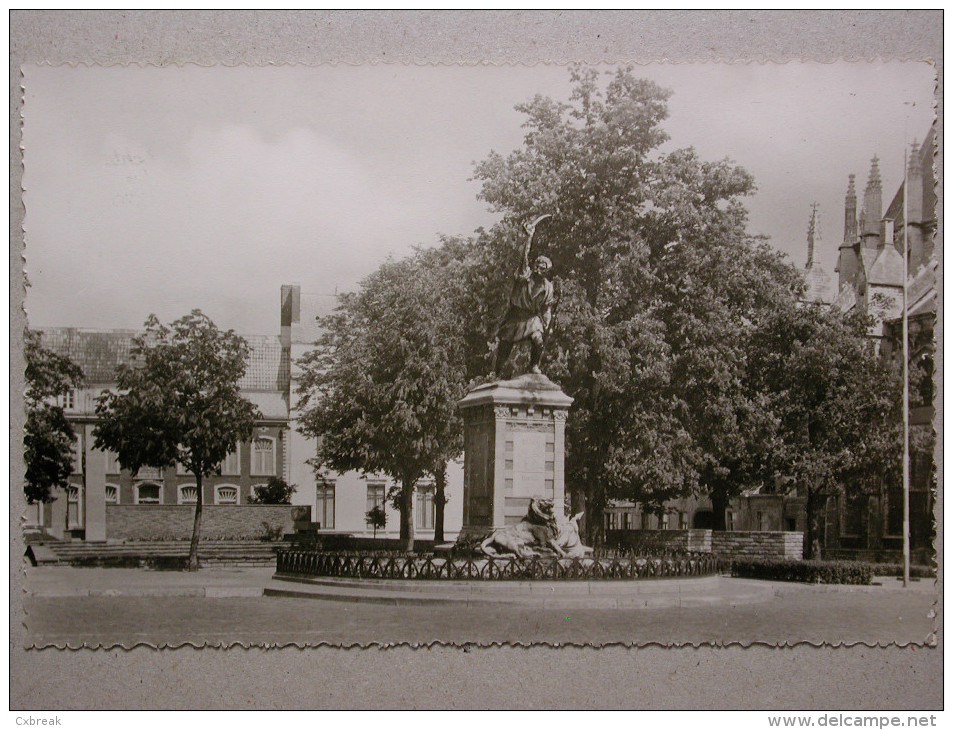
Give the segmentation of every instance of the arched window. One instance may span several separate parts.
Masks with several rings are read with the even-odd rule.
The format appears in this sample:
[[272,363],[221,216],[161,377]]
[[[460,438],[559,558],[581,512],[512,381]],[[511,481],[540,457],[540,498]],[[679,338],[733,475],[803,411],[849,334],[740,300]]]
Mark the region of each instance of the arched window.
[[268,437],[262,436],[255,439],[252,445],[252,450],[251,471],[254,476],[272,476],[276,475],[275,445],[275,439]]
[[221,485],[215,488],[215,504],[224,505],[237,505],[239,501],[239,491],[238,487],[231,485]]
[[120,499],[119,494],[120,491],[118,485],[109,484],[105,484],[105,504],[119,504]]
[[197,500],[197,487],[194,485],[180,485],[178,488],[178,504],[183,505],[196,504]]
[[136,504],[161,504],[161,490],[158,484],[146,482],[136,486]]
[[80,503],[80,490],[77,486],[71,485],[66,488],[67,494],[67,507],[68,511],[67,518],[69,528],[82,527],[82,513]]

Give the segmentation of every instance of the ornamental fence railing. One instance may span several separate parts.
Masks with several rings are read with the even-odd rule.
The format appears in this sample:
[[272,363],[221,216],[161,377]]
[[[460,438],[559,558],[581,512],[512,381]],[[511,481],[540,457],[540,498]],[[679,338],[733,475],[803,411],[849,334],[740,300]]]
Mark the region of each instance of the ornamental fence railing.
[[374,579],[459,580],[505,581],[510,580],[623,580],[714,575],[723,567],[720,560],[710,554],[694,554],[668,557],[524,558],[467,557],[335,552],[291,549],[277,553],[277,573],[292,576],[328,577]]

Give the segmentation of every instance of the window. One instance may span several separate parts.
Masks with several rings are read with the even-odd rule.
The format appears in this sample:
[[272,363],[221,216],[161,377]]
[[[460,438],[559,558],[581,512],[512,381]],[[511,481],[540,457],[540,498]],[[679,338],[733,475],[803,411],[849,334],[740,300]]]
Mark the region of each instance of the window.
[[255,475],[263,475],[272,476],[276,474],[275,461],[275,440],[268,437],[259,437],[253,442],[251,471]]
[[121,473],[121,466],[118,460],[118,456],[115,452],[107,451],[105,452],[105,473],[112,475]]
[[57,397],[57,404],[66,411],[75,411],[76,409],[77,395],[76,390],[71,390],[63,395]]
[[[367,488],[366,507],[365,514],[371,510],[376,506],[380,506],[384,504],[385,498],[385,485],[378,483],[376,484],[368,484]],[[373,527],[369,521],[366,526]]]
[[727,531],[732,531],[735,529],[734,514],[733,510],[726,510],[725,517],[725,523]]
[[240,459],[240,445],[236,444],[235,449],[230,453],[226,457],[221,463],[220,470],[222,475],[236,476],[241,474]]
[[136,486],[136,504],[160,504],[161,502],[159,485],[151,483],[144,483]]
[[670,529],[670,517],[669,513],[665,513],[661,515],[660,524],[660,529],[665,530]]
[[623,512],[616,516],[621,518],[621,530],[630,530],[630,514],[627,510]]
[[770,516],[768,512],[764,511],[758,511],[757,514],[758,529],[761,531],[770,531]]
[[333,481],[323,480],[317,484],[316,491],[316,517],[321,529],[333,529],[335,517],[335,484]]
[[430,530],[434,529],[435,509],[434,499],[435,489],[433,485],[419,485],[416,490],[416,502],[415,506],[416,520],[417,529]]
[[119,504],[119,487],[116,485],[107,484],[105,487],[105,504]]
[[215,493],[215,504],[224,505],[238,505],[238,495],[239,491],[237,487],[230,485],[221,485],[216,488]]
[[688,516],[687,512],[678,512],[678,530],[685,530],[689,529]]
[[178,504],[185,505],[194,505],[197,501],[197,487],[194,485],[181,485],[178,489]]
[[68,528],[70,529],[82,526],[80,503],[80,488],[71,485],[67,487],[67,499],[68,511],[67,516]]

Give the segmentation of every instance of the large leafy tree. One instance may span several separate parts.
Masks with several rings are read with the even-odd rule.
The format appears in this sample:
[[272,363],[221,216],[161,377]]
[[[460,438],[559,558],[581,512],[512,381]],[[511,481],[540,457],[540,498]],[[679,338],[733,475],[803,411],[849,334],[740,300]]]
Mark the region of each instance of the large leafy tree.
[[134,338],[130,363],[118,367],[116,391],[103,393],[98,400],[96,410],[99,422],[94,432],[97,448],[115,452],[121,465],[134,473],[144,466],[160,468],[183,464],[195,478],[197,493],[189,557],[189,570],[197,570],[203,503],[203,479],[217,473],[220,464],[237,442],[251,437],[255,420],[261,417],[254,405],[240,394],[239,382],[245,373],[249,351],[247,343],[231,330],[222,331],[198,309],[166,326],[153,315],[148,318],[141,334]]
[[867,335],[870,319],[859,314],[846,314],[815,306],[781,310],[753,331],[748,367],[751,386],[765,395],[768,408],[775,418],[774,448],[764,452],[768,457],[760,464],[765,480],[784,488],[796,488],[806,497],[807,527],[805,544],[807,557],[820,558],[823,514],[828,498],[880,492],[885,483],[898,483],[902,449],[902,379],[895,368],[884,367]]
[[740,490],[765,429],[764,397],[744,387],[744,353],[751,328],[776,308],[793,308],[799,286],[796,272],[763,242],[748,236],[743,197],[755,190],[750,175],[727,161],[703,162],[692,149],[659,150],[668,137],[660,126],[666,115],[669,92],[625,69],[617,70],[603,89],[594,69],[574,69],[570,104],[539,97],[517,108],[526,115],[524,145],[506,158],[494,153],[476,167],[482,198],[505,217],[486,238],[498,258],[513,264],[518,222],[548,211],[554,216],[536,232],[540,252],[552,257],[560,301],[547,372],[576,399],[567,429],[567,487],[585,497],[589,538],[599,540],[605,503],[612,498],[634,499],[657,507],[672,497],[706,493],[723,500]]
[[28,503],[49,502],[54,499],[53,490],[64,487],[72,470],[75,432],[57,399],[83,384],[83,370],[71,360],[42,346],[39,333],[28,330],[25,334],[26,384],[25,400],[27,415],[24,437],[26,469],[24,493]]
[[447,462],[462,451],[462,430],[455,404],[465,393],[469,378],[468,363],[480,362],[486,343],[482,332],[470,335],[472,317],[483,307],[473,285],[475,247],[468,241],[448,239],[439,248],[420,250],[406,259],[387,262],[362,282],[359,291],[342,296],[337,310],[321,321],[324,331],[314,350],[302,359],[301,400],[301,432],[317,440],[316,469],[352,470],[389,475],[399,486],[400,535],[402,550],[414,549],[413,494],[417,483],[428,474],[436,478],[437,536],[441,539]]

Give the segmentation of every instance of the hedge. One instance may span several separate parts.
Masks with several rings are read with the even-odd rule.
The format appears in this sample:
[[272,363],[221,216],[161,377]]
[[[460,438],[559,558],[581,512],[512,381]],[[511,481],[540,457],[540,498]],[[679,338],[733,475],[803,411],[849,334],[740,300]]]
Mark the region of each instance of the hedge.
[[[894,577],[903,577],[903,565],[898,563],[878,563],[872,565],[873,574],[877,576]],[[910,577],[915,578],[936,578],[936,570],[934,566],[920,565],[910,565]]]
[[732,565],[732,575],[736,577],[815,583],[869,585],[873,576],[873,567],[867,563],[848,561],[780,560],[733,560]]

